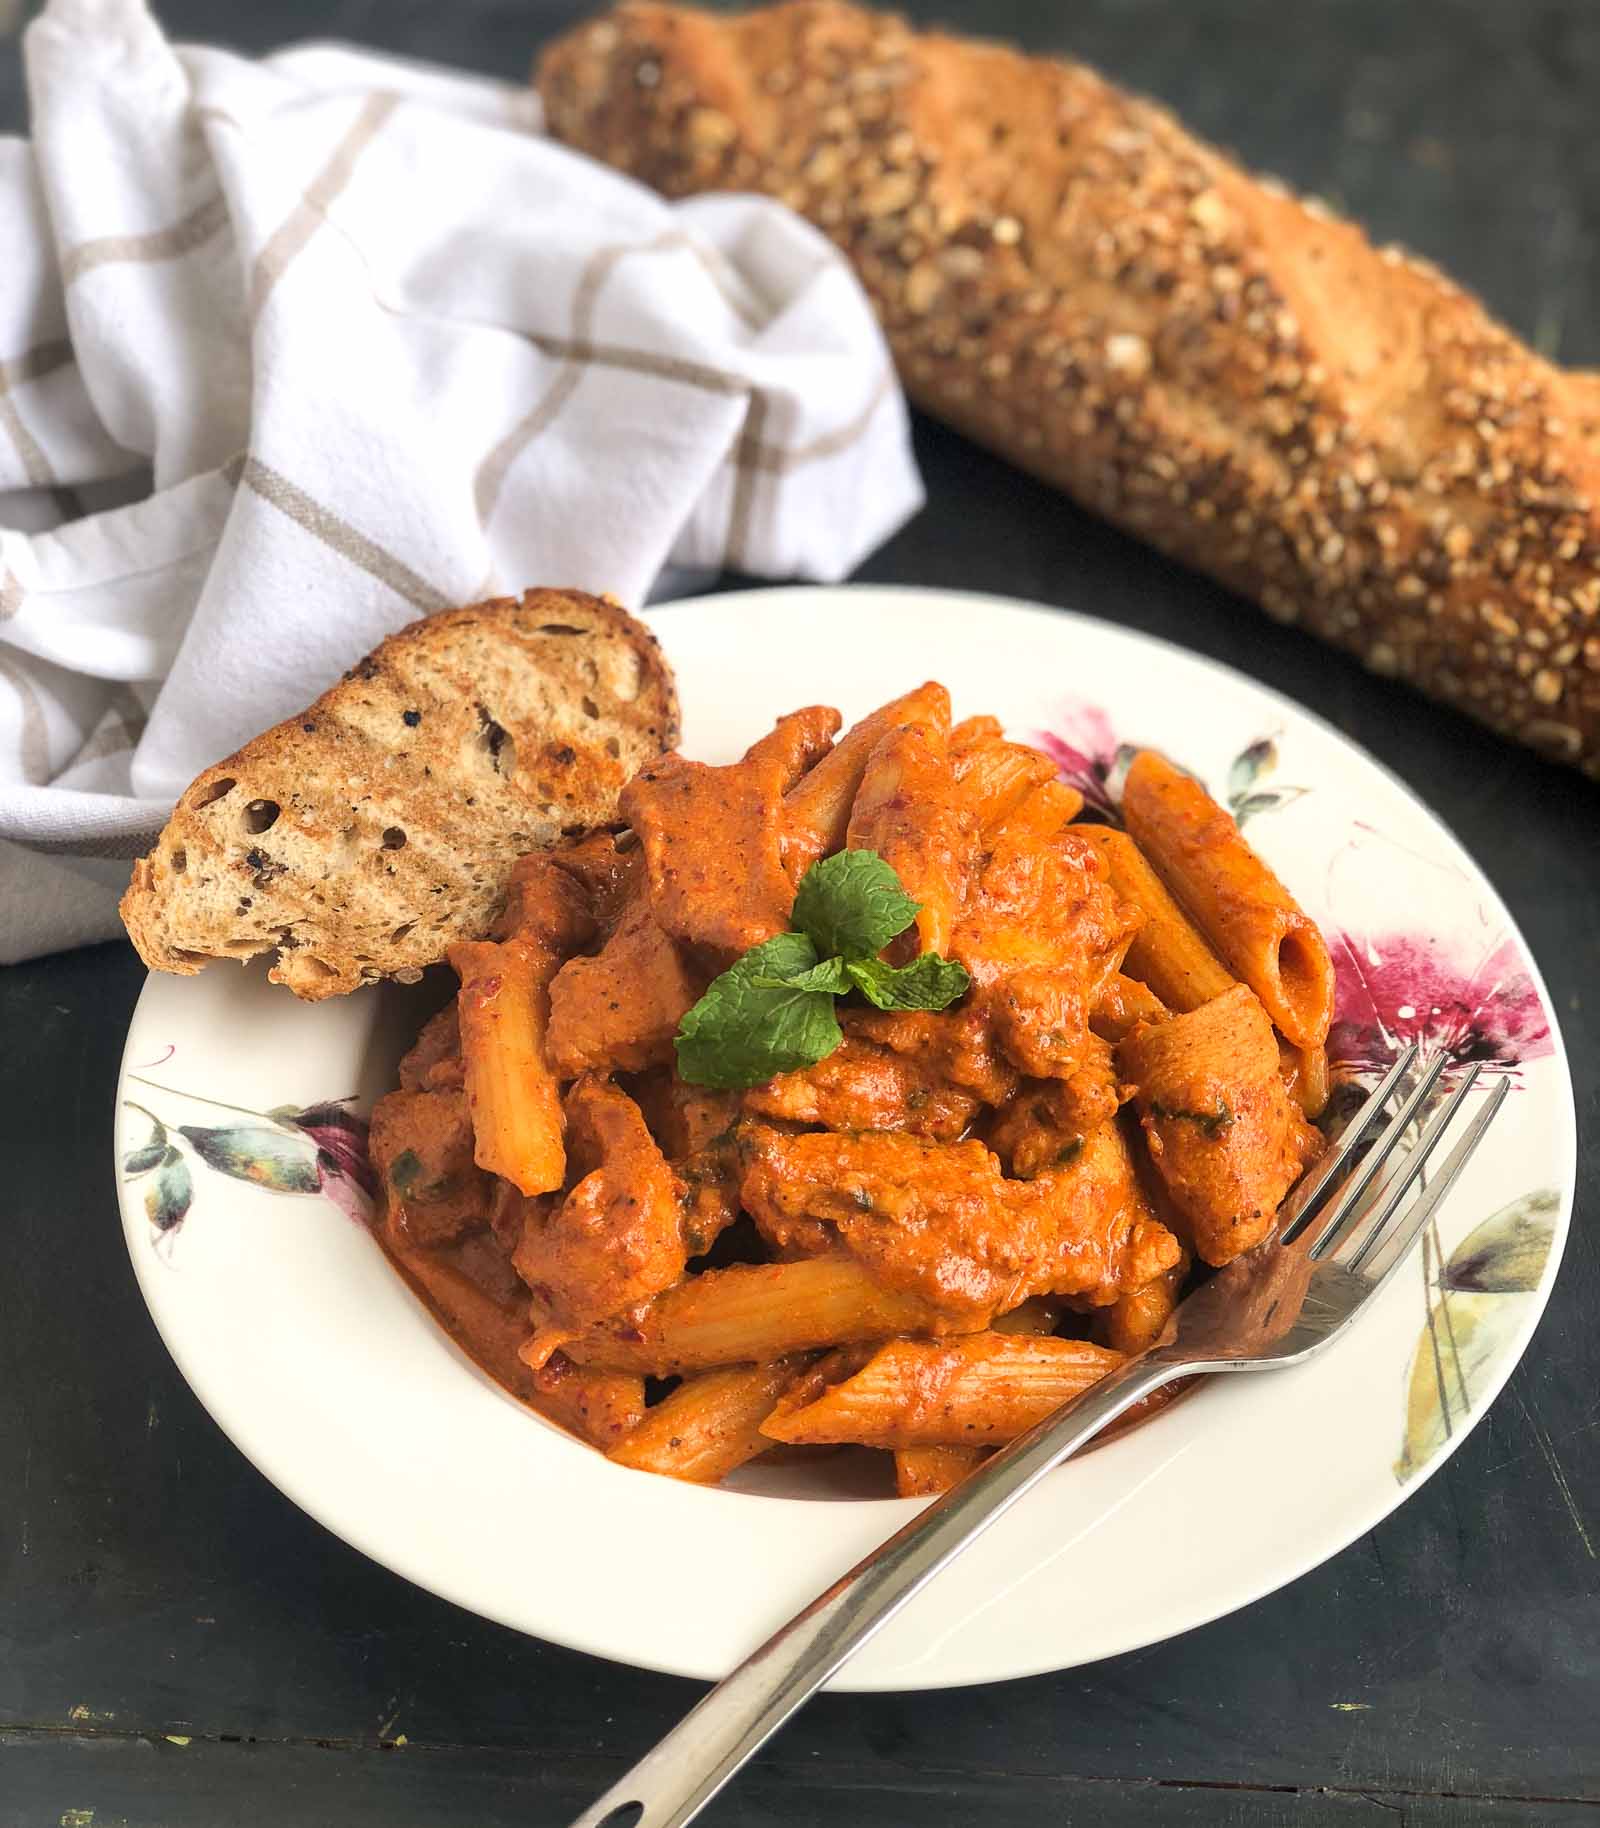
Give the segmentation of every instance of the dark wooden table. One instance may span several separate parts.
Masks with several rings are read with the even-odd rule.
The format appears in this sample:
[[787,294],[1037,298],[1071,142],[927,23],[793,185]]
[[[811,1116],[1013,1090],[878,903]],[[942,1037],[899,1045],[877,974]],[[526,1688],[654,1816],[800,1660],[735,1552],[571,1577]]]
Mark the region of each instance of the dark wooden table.
[[[1600,961],[1600,790],[1504,746],[1169,566],[953,436],[918,426],[929,509],[863,569],[865,578],[971,587],[1066,603],[1216,655],[1319,709],[1389,764],[1460,833],[1514,911],[1550,979],[1572,1053],[1584,1127],[1577,1223],[1549,1314],[1503,1398],[1447,1468],[1370,1537],[1273,1598],[1175,1642],[1060,1676],[946,1694],[820,1699],[707,1815],[709,1824],[1034,1828],[1036,1824],[1426,1825],[1579,1823],[1600,1810],[1600,1309],[1595,978]],[[607,1664],[514,1635],[417,1591],[332,1538],[268,1485],[205,1417],[160,1345],[136,1291],[116,1219],[109,1135],[116,1058],[143,973],[129,948],[107,944],[0,975],[0,1214],[6,1236],[0,1263],[0,1824],[191,1828],[327,1823],[525,1828],[562,1822],[690,1705],[696,1686]],[[1079,55],[1173,103],[1201,130],[1440,260],[1549,354],[1600,365],[1600,11],[1583,0],[1307,0],[1275,7],[1251,0],[946,0],[929,14]],[[228,35],[248,49],[329,33],[517,76],[536,42],[581,11],[558,0],[268,0],[248,10],[172,0],[163,13],[179,37]],[[0,3],[0,127],[24,125],[14,0]]]

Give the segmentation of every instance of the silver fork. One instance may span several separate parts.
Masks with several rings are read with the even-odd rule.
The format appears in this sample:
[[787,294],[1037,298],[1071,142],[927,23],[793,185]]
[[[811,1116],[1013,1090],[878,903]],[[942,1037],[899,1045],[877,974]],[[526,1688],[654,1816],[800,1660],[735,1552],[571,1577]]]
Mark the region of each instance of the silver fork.
[[775,1731],[932,1578],[1057,1465],[1142,1398],[1172,1381],[1198,1374],[1265,1371],[1303,1362],[1338,1340],[1404,1261],[1492,1123],[1510,1086],[1504,1079],[1473,1116],[1433,1181],[1407,1206],[1406,1201],[1478,1074],[1475,1065],[1430,1115],[1415,1147],[1397,1161],[1405,1132],[1425,1109],[1446,1063],[1441,1059],[1419,1078],[1363,1156],[1358,1153],[1416,1058],[1415,1046],[1396,1061],[1328,1151],[1287,1197],[1274,1238],[1216,1273],[1177,1308],[1160,1340],[1010,1443],[844,1575],[713,1688],[639,1763],[571,1824],[571,1828],[683,1828]]

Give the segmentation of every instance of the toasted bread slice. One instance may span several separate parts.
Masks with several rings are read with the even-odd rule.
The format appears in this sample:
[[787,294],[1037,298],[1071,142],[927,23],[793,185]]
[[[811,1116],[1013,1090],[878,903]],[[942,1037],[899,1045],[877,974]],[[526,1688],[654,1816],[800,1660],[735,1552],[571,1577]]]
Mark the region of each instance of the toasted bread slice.
[[150,968],[191,975],[213,960],[277,952],[272,979],[315,1001],[387,976],[412,981],[455,940],[483,936],[500,906],[514,858],[572,831],[614,821],[618,790],[643,762],[677,743],[678,721],[674,680],[652,634],[615,604],[580,592],[540,589],[419,620],[385,641],[304,713],[265,732],[204,773],[183,793],[153,852],[136,863],[120,912],[135,946]]

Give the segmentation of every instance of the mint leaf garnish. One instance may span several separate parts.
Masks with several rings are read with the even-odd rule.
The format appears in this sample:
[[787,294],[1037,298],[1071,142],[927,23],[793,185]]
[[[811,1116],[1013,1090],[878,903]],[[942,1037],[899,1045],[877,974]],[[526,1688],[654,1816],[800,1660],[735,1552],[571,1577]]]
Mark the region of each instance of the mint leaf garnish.
[[682,1019],[675,1042],[679,1074],[686,1082],[726,1090],[749,1089],[781,1073],[811,1066],[832,1052],[843,1038],[827,991],[796,988],[787,980],[809,974],[818,964],[816,948],[804,933],[784,933],[750,950],[718,977]]
[[792,926],[810,937],[821,960],[841,956],[848,960],[873,956],[912,924],[922,905],[906,894],[895,871],[878,853],[870,850],[844,850],[813,865],[801,882],[793,907]]
[[679,1075],[687,1082],[726,1090],[749,1089],[781,1073],[807,1068],[831,1054],[843,1039],[833,999],[855,988],[882,1010],[943,1010],[966,991],[970,980],[962,964],[933,953],[921,954],[902,967],[887,964],[875,955],[914,921],[921,905],[905,893],[893,868],[874,851],[845,851],[813,865],[802,881],[794,903],[794,931],[781,934],[748,951],[716,979],[682,1019],[675,1040]]
[[966,991],[970,981],[967,971],[959,962],[926,952],[902,967],[891,966],[875,958],[850,960],[845,967],[853,984],[879,1009],[933,1011],[944,1009]]
[[831,995],[845,994],[852,986],[846,962],[842,957],[832,957],[815,964],[808,969],[790,974],[765,974],[754,981],[759,988],[787,988],[824,992]]

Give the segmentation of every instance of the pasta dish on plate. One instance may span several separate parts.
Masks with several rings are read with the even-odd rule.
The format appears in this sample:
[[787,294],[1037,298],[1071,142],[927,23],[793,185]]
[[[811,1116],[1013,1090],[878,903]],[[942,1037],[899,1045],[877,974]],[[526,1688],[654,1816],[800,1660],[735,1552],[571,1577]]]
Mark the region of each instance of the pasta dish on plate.
[[624,1466],[713,1483],[760,1454],[802,1456],[843,1446],[887,1450],[900,1494],[935,1492],[1160,1334],[1187,1282],[1265,1239],[1284,1195],[1319,1151],[1334,973],[1320,932],[1199,783],[1151,750],[1132,758],[1121,795],[1123,829],[1090,822],[1049,758],[980,716],[952,725],[947,691],[930,682],[840,732],[838,713],[816,705],[785,716],[737,762],[719,768],[671,754],[646,763],[621,794],[623,825],[522,857],[492,937],[451,947],[459,994],[425,1026],[371,1120],[383,1247],[460,1345],[512,1393]]

